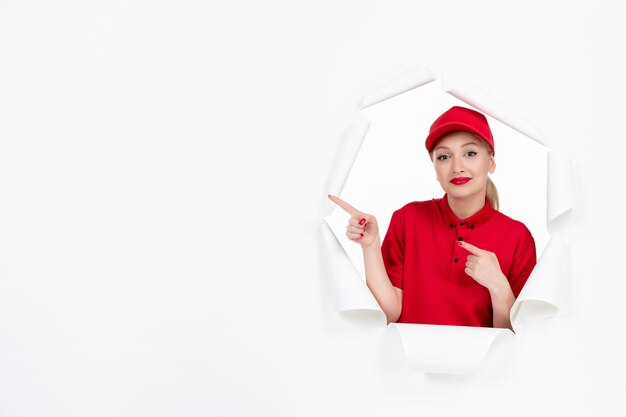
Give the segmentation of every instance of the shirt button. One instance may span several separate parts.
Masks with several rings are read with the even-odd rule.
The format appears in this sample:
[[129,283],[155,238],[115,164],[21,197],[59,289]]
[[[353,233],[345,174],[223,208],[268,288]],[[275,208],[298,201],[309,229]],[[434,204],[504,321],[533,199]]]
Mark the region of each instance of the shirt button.
[[474,225],[471,225],[470,228],[473,229],[474,229]]
[[449,227],[452,228],[454,227],[453,224],[450,224]]
[[465,225],[465,222],[461,222],[460,225],[463,226]]
[[454,258],[454,262],[457,263],[459,262],[458,258]]
[[457,239],[458,241],[462,241],[464,239],[462,237],[458,237]]

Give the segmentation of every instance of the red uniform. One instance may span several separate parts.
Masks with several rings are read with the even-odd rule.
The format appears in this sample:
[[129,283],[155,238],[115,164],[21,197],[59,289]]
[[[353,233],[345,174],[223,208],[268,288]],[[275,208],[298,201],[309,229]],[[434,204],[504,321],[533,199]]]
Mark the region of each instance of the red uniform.
[[460,219],[450,210],[445,194],[442,199],[410,203],[394,212],[381,248],[387,273],[394,286],[403,289],[402,311],[398,322],[430,324],[493,327],[493,313],[489,291],[464,272],[468,251],[458,246],[457,241],[463,240],[481,249],[495,253],[502,271],[509,281],[513,294],[517,297],[536,264],[536,251],[533,237],[525,225],[493,209],[488,199],[481,210],[467,219]]

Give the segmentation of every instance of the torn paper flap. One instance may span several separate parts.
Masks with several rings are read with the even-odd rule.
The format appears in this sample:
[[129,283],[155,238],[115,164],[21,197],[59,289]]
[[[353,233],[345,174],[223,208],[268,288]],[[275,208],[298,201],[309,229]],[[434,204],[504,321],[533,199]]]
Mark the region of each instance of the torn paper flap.
[[557,238],[552,238],[549,242],[540,259],[531,274],[511,309],[510,317],[514,329],[518,326],[531,321],[554,317],[558,312],[558,308],[562,286],[562,279],[563,245]]
[[548,152],[548,190],[547,211],[548,223],[567,211],[572,208],[574,199],[573,192],[572,169],[570,160],[563,156],[557,154],[553,151]]
[[534,126],[522,118],[514,111],[502,102],[475,85],[467,79],[455,80],[452,85],[446,85],[445,88],[447,92],[462,101],[485,113],[504,124],[543,145],[543,141],[539,132]]
[[390,325],[397,329],[402,340],[406,356],[410,365],[414,370],[427,373],[450,374],[468,374],[473,372],[479,367],[495,338],[504,333],[513,334],[509,329],[500,329],[464,326],[453,326],[395,323]]
[[435,76],[425,67],[421,65],[414,65],[398,74],[394,77],[378,86],[372,91],[364,96],[361,103],[361,109],[368,107],[411,90],[426,84],[435,80]]
[[334,234],[327,222],[323,219],[321,227],[325,264],[324,275],[327,281],[332,303],[337,311],[344,311],[360,309],[382,311],[375,299]]
[[[343,132],[342,137],[338,144],[334,159],[332,163],[326,189],[327,193],[338,196],[341,195],[343,188],[364,140],[370,127],[370,120],[358,112],[354,120]],[[328,198],[324,198],[323,203],[323,218],[332,212],[334,205]]]

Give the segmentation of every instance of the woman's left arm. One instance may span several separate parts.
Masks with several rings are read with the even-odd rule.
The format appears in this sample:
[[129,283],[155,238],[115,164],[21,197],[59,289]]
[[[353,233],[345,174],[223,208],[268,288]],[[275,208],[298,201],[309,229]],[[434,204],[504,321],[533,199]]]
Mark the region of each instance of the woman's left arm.
[[472,254],[467,257],[465,272],[480,284],[488,289],[491,297],[493,312],[493,328],[508,328],[512,330],[510,318],[510,310],[516,298],[506,277],[502,272],[497,258],[494,253],[479,248],[464,241],[461,241],[457,243]]

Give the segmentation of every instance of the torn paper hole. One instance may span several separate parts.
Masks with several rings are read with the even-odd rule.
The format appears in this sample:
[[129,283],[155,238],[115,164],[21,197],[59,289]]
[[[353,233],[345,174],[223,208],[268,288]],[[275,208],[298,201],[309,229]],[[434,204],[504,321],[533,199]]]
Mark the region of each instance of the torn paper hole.
[[[364,108],[357,115],[346,131],[337,153],[329,181],[329,191],[376,215],[380,225],[381,237],[385,235],[391,212],[409,202],[441,197],[442,193],[423,144],[429,126],[436,117],[452,105],[471,106],[487,115],[496,139],[498,168],[492,177],[498,188],[503,212],[525,223],[534,235],[539,256],[537,265],[511,311],[513,327],[535,320],[553,317],[557,314],[561,275],[559,267],[562,255],[562,243],[550,239],[547,229],[548,222],[571,208],[572,204],[567,161],[551,152],[549,161],[545,139],[530,123],[492,96],[466,80],[443,82],[425,67],[414,66],[379,86],[362,99]],[[393,324],[401,335],[408,361],[414,369],[423,372],[464,374],[476,369],[497,336],[509,330],[451,326],[432,326],[416,324]],[[338,311],[361,309],[381,311],[365,284],[361,248],[345,237],[346,214],[341,210],[335,210],[323,220],[323,241],[330,271],[326,273],[335,306]],[[473,346],[473,349],[442,349],[452,339],[460,345]],[[523,184],[515,184],[520,172],[524,172]],[[553,192],[557,184],[559,193]]]

